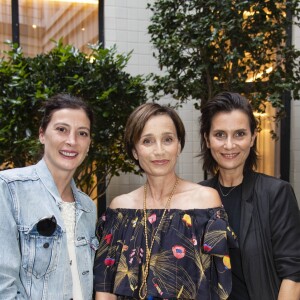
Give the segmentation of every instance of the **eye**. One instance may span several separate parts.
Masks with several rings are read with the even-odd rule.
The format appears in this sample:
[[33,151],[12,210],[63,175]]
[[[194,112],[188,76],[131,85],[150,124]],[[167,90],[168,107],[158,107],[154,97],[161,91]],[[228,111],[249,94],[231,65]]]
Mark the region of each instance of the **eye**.
[[63,133],[67,131],[68,130],[64,127],[60,126],[55,128],[57,129],[56,130]]
[[154,142],[153,139],[148,138],[144,138],[142,141],[142,144],[145,145],[150,145]]
[[243,137],[247,134],[246,133],[244,130],[240,130],[242,131],[238,131],[236,134],[236,137]]
[[85,131],[81,131],[80,130],[79,135],[85,137],[89,137],[89,132]]
[[163,139],[163,143],[168,145],[172,143],[174,141],[174,137],[170,136],[168,136]]
[[225,137],[226,137],[225,133],[221,131],[220,132],[216,132],[215,135],[217,138],[221,139]]

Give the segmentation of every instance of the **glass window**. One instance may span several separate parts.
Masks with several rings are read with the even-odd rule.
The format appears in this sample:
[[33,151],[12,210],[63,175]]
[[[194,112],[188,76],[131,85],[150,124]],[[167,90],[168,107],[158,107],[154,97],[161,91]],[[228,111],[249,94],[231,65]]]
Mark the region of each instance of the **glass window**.
[[0,16],[0,52],[4,50],[8,50],[8,47],[5,46],[4,43],[6,40],[12,40],[12,24],[11,5],[11,0],[0,0],[1,11]]
[[[95,43],[99,41],[98,26],[98,0],[42,0],[19,0],[19,18],[20,44],[23,50],[25,56],[34,56],[39,53],[48,52],[54,45],[54,41],[62,39],[64,44],[71,44],[82,51],[88,52],[88,43]],[[2,40],[7,39],[12,39],[11,34],[11,15],[10,0],[4,0],[6,4],[5,7],[5,14],[1,13],[1,29],[1,33],[5,32],[5,38],[1,36]],[[4,26],[9,27],[10,31],[4,30]],[[5,17],[7,19],[4,23],[2,20]]]

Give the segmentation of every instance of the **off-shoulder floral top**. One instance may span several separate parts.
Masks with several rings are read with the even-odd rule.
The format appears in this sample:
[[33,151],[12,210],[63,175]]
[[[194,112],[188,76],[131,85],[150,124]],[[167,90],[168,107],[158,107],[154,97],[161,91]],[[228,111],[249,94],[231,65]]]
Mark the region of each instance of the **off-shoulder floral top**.
[[[203,300],[222,299],[227,299],[231,290],[231,270],[228,247],[236,247],[236,239],[227,222],[227,216],[223,208],[218,208],[182,210],[170,209],[166,214],[160,228],[156,234],[152,250],[147,285],[148,292],[147,299],[199,299]],[[142,209],[112,209],[108,208],[104,215],[100,217],[97,229],[97,234],[100,241],[100,245],[96,255],[94,271],[95,277],[95,291],[112,293],[117,295],[119,299],[139,299],[139,290],[142,283],[142,267],[145,262],[145,249],[144,216]],[[148,239],[150,242],[163,214],[163,209],[148,209],[147,214],[147,225]]]

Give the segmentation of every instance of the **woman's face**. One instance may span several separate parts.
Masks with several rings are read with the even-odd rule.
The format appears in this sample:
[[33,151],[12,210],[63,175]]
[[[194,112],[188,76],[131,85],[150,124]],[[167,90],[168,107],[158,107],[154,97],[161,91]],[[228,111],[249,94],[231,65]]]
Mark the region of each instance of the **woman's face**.
[[208,137],[205,137],[208,149],[209,147],[212,155],[221,170],[226,171],[226,170],[237,171],[242,173],[243,171],[246,160],[250,153],[250,149],[253,145],[256,137],[256,131],[252,136],[248,117],[245,113],[239,110],[234,110],[230,112],[219,112],[213,117],[210,131]]
[[150,118],[146,123],[140,138],[136,144],[133,153],[134,157],[138,160],[141,167],[147,175],[158,176],[163,176],[174,173],[178,155],[181,153],[181,146],[177,136],[176,129],[172,119],[167,115],[158,115]]
[[91,140],[90,131],[90,122],[85,112],[80,109],[67,109],[61,109],[54,112],[50,121],[45,131],[40,128],[39,137],[40,141],[44,146],[44,158],[48,167],[53,175],[57,172],[61,172],[62,171],[74,173],[76,169],[83,161],[87,154]]

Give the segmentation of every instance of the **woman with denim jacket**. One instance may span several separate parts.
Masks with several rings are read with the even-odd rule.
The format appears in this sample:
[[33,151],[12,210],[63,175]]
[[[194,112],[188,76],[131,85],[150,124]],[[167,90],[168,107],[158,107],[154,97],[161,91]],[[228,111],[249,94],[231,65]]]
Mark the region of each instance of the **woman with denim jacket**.
[[17,168],[0,172],[0,239],[1,243],[0,252],[0,299],[7,300],[14,299],[85,300],[92,299],[93,287],[93,280],[92,267],[97,241],[95,237],[96,207],[92,200],[85,194],[76,188],[73,178],[74,173],[87,155],[91,141],[91,130],[93,119],[92,112],[82,99],[65,94],[59,94],[49,99],[45,104],[44,113],[39,132],[39,140],[44,146],[44,154],[42,160],[35,165],[22,168]]
[[298,204],[293,189],[289,183],[274,177],[259,173],[254,171],[257,161],[256,137],[257,131],[257,123],[251,106],[248,100],[237,93],[224,92],[217,95],[203,106],[201,110],[200,128],[201,138],[201,156],[204,160],[203,169],[215,176],[200,184],[215,188],[219,193],[228,216],[229,223],[238,237],[239,243],[239,248],[229,250],[232,265],[232,290],[229,300],[300,300],[300,220]]

